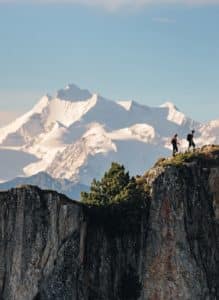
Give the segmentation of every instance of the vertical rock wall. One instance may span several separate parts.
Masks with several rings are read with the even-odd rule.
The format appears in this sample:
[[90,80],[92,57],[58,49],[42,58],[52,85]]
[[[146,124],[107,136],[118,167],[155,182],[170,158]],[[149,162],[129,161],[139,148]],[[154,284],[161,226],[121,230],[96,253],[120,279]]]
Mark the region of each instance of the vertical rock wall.
[[139,208],[124,204],[109,208],[88,208],[54,192],[41,190],[35,187],[24,187],[0,193],[0,300],[118,300],[165,300],[180,299],[215,300],[219,299],[219,161],[219,153],[212,153],[211,155],[179,165],[161,166],[151,170],[146,179],[150,185],[151,194]]

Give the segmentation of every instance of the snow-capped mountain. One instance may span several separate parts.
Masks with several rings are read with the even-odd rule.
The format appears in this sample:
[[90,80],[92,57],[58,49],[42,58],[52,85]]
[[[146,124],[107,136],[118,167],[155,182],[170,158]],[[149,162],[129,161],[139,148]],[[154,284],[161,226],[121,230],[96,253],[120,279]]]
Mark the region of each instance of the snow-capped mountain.
[[173,134],[178,133],[180,137],[185,137],[191,129],[196,128],[196,140],[198,144],[219,143],[219,121],[214,121],[203,125],[187,117],[172,104],[168,102],[158,107],[151,107],[139,104],[133,101],[120,101],[116,102],[105,98],[97,94],[93,94],[87,90],[83,90],[72,84],[63,89],[58,91],[55,97],[45,96],[28,112],[4,128],[0,128],[0,181],[8,180],[18,176],[31,176],[40,172],[46,172],[55,178],[68,179],[75,183],[89,185],[93,178],[100,178],[113,160],[124,164],[131,174],[141,174],[154,163],[158,157],[170,155],[170,139]]

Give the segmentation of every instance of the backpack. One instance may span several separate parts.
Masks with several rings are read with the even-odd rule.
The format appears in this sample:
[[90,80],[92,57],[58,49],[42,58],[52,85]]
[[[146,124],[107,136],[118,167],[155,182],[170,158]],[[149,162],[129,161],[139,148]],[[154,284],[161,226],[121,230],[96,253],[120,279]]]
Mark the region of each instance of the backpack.
[[191,141],[193,137],[192,134],[188,134],[187,137],[187,141]]

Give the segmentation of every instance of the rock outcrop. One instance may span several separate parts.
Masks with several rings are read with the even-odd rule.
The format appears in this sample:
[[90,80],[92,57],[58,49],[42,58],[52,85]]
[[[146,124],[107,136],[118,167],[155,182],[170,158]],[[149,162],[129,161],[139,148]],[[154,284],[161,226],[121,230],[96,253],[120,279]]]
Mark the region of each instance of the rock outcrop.
[[173,160],[163,161],[141,178],[142,184],[147,184],[150,191],[141,207],[134,207],[126,203],[108,208],[92,208],[70,200],[63,195],[50,191],[43,191],[36,187],[25,186],[0,193],[0,300],[137,300],[160,300],[181,299],[214,300],[219,299],[219,149],[215,148],[205,149],[199,153],[180,163]]

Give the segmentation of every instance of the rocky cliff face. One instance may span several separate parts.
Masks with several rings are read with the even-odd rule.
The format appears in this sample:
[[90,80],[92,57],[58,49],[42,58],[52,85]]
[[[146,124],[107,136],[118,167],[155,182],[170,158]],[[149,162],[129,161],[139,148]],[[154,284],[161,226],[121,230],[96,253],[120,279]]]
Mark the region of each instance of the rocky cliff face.
[[151,192],[140,208],[132,207],[127,203],[106,209],[89,208],[81,204],[71,201],[64,196],[51,191],[43,191],[35,187],[27,186],[0,193],[0,300],[7,300],[65,300],[132,300],[207,299],[212,300],[219,299],[219,149],[212,148],[180,164],[169,161],[165,164],[159,164],[141,179],[148,184]]

